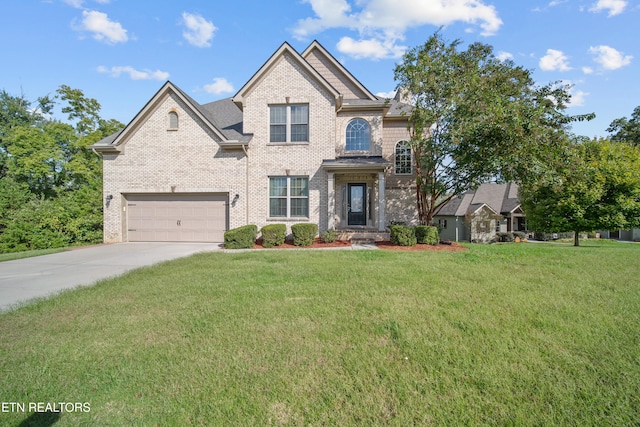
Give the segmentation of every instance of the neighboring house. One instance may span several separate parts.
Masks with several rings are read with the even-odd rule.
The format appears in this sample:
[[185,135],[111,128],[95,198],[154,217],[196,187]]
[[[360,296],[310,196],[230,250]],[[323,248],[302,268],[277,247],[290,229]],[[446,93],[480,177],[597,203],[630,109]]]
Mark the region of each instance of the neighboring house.
[[635,228],[630,230],[622,230],[608,231],[606,230],[602,231],[598,231],[601,238],[614,239],[626,241],[640,241],[640,228]]
[[444,240],[482,242],[489,242],[498,232],[525,231],[525,220],[518,197],[518,186],[513,183],[500,184],[492,183],[481,184],[476,190],[470,190],[451,200],[440,208],[434,217],[434,222],[441,229],[440,237]]
[[416,222],[415,185],[406,116],[399,101],[381,99],[371,93],[315,40],[301,54],[285,42],[233,97],[201,105],[171,82],[166,82],[123,130],[91,146],[103,156],[104,196],[104,241],[222,241],[225,230],[247,224],[286,223],[311,222],[319,225],[319,230],[338,229],[347,237],[357,235],[379,239],[387,238],[386,227],[390,221]]

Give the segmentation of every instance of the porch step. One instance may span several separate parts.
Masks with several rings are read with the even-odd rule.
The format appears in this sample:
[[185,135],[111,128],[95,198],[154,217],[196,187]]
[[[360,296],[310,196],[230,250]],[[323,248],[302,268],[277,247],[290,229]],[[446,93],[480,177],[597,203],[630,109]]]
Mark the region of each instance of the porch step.
[[390,233],[388,232],[373,231],[359,230],[337,230],[338,236],[336,237],[340,240],[346,240],[351,241],[352,245],[354,242],[373,243],[379,241],[386,241],[390,240]]

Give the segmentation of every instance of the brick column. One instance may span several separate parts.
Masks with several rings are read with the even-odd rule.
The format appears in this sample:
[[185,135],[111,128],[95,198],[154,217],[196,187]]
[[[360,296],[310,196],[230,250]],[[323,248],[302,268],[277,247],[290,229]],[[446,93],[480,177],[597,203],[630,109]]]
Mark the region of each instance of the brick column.
[[378,231],[384,232],[386,228],[386,221],[385,208],[386,204],[385,197],[385,172],[378,172],[378,209],[379,213],[378,218]]
[[328,214],[327,223],[327,229],[335,229],[335,187],[334,172],[327,172],[327,216]]

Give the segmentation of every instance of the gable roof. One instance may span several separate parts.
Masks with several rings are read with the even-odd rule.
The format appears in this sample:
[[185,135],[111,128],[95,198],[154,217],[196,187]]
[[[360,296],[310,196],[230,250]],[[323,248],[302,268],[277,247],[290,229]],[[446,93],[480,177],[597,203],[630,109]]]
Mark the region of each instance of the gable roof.
[[285,54],[288,54],[323,87],[336,99],[336,108],[340,107],[342,103],[342,96],[335,87],[334,87],[314,68],[290,45],[285,41],[279,48],[260,68],[251,78],[236,94],[232,99],[237,106],[242,109],[245,97],[251,90],[271,69]]
[[[166,95],[173,93],[189,108],[195,113],[198,117],[220,140],[221,146],[232,147],[248,143],[252,135],[242,135],[242,114],[235,105],[228,106],[228,100],[217,101],[203,106],[198,103],[178,87],[168,80],[156,93],[124,129],[117,133],[104,138],[91,146],[93,150],[107,152],[120,152],[126,139],[143,121],[145,116],[152,111],[161,99]],[[233,111],[234,106],[236,111]]]
[[475,190],[470,190],[457,197],[453,198],[435,213],[439,216],[464,216],[468,213],[474,213],[483,205],[485,205],[495,212],[503,214],[515,211],[520,205],[518,194],[518,186],[514,183],[496,184],[498,183],[483,183]]
[[356,78],[326,49],[315,39],[302,53],[301,56],[307,61],[312,52],[316,51],[331,64],[334,69],[344,77],[344,79],[360,90],[365,95],[365,99],[371,101],[381,101],[372,93]]

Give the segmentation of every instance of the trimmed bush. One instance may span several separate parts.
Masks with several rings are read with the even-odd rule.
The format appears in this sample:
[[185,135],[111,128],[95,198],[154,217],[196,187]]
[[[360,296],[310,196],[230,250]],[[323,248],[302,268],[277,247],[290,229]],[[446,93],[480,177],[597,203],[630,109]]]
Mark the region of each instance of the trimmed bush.
[[514,242],[515,238],[514,234],[511,232],[498,232],[497,231],[496,236],[498,242]]
[[267,248],[275,246],[280,246],[285,242],[286,232],[286,224],[270,224],[265,226],[261,228],[262,240],[262,245]]
[[318,228],[317,224],[307,223],[300,223],[291,225],[291,229],[293,236],[293,241],[294,245],[299,246],[310,246],[313,242],[318,233]]
[[417,243],[422,244],[437,245],[439,242],[439,234],[437,226],[424,226],[420,225],[415,227],[415,232]]
[[229,249],[239,249],[252,248],[255,242],[258,232],[257,225],[250,224],[226,231],[224,234],[224,248]]
[[402,225],[391,225],[390,228],[390,235],[391,241],[394,245],[405,246],[412,246],[416,245],[417,241],[414,227]]
[[337,233],[335,229],[329,229],[324,231],[321,235],[321,237],[324,242],[329,243],[335,242],[337,238]]

